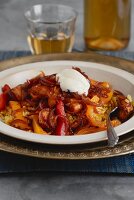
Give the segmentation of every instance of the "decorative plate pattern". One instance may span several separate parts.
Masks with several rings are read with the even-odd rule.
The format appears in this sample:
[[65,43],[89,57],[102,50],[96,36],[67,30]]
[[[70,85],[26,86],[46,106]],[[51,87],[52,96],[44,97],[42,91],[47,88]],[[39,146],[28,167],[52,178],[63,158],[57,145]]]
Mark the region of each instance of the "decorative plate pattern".
[[96,159],[112,157],[132,153],[134,152],[134,132],[132,132],[127,135],[127,137],[121,137],[120,140],[119,144],[115,147],[114,148],[108,147],[106,143],[96,143],[92,145],[87,144],[80,146],[81,145],[69,146],[62,146],[48,145],[44,145],[26,142],[11,138],[7,136],[1,135],[0,138],[0,148],[1,150],[13,153],[24,155],[41,158],[50,159],[69,159],[74,160],[78,159],[82,160],[87,159]]

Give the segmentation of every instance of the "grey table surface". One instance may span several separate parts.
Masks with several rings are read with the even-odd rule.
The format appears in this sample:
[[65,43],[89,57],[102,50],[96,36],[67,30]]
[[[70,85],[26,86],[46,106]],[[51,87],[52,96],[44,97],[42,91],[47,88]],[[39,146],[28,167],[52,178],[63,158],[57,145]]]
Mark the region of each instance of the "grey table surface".
[[[134,180],[133,176],[125,175],[126,176],[116,175],[104,175],[69,173],[50,173],[43,172],[39,173],[26,173],[20,174],[16,173],[12,174],[0,174],[0,200],[36,200],[43,199],[68,200],[72,199],[81,200],[87,199],[102,200],[134,200],[134,194],[133,190],[134,186]],[[0,50],[28,50],[28,46],[26,40],[26,26],[23,13],[25,9],[34,4],[41,3],[56,3],[69,5],[73,7],[78,10],[79,14],[77,21],[76,30],[76,37],[75,46],[80,49],[83,49],[84,44],[83,41],[83,0],[39,0],[41,1],[33,0],[0,0]],[[134,12],[132,12],[132,16],[131,27],[131,38],[130,43],[128,47],[125,51],[129,51],[133,52],[134,48],[134,28],[133,24]],[[132,0],[132,11],[134,6],[134,0]]]

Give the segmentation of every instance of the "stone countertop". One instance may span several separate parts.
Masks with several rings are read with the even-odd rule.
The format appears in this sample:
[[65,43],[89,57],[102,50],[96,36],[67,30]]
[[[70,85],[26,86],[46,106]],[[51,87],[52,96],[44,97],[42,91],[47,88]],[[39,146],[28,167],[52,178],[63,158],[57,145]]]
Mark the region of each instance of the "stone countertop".
[[[24,16],[24,12],[25,10],[38,2],[37,0],[1,0],[0,7],[0,50],[28,50],[29,48],[27,44],[26,37],[27,39],[26,22]],[[74,8],[78,11],[78,16],[76,26],[76,32],[75,47],[78,49],[83,50],[84,45],[83,36],[83,0],[40,0],[39,3],[52,3],[63,4],[68,5]],[[134,49],[134,25],[133,27],[134,12],[132,12],[131,29],[131,39],[128,48],[124,51],[133,51]],[[132,1],[132,11],[134,7],[134,1]]]
[[134,178],[129,176],[117,176],[113,175],[109,176],[103,175],[76,174],[66,173],[53,173],[47,172],[49,173],[32,173],[5,175],[0,175],[0,199],[3,200],[44,200],[42,199],[49,200],[84,200],[88,199],[95,200],[133,200],[134,198],[133,187],[134,189]]

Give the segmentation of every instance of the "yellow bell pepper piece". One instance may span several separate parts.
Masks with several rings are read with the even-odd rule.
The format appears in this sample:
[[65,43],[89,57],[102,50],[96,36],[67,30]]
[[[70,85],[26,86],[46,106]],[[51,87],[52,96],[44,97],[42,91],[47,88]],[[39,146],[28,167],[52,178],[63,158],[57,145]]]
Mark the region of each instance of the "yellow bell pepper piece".
[[33,119],[32,123],[34,132],[40,134],[47,134],[47,132],[42,129],[38,122],[38,118],[35,114],[33,117]]
[[21,107],[20,103],[16,101],[9,101],[9,105],[13,112],[14,111],[20,109]]

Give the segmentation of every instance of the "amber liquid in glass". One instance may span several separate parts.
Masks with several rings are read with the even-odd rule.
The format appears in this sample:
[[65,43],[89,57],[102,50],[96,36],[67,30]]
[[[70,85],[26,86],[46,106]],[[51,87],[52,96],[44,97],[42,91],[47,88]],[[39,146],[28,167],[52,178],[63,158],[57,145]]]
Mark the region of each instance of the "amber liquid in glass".
[[85,0],[84,5],[84,36],[85,42],[87,49],[109,50],[119,50],[125,48],[128,44],[130,36],[130,7],[131,1],[129,0]]
[[29,35],[27,39],[31,50],[33,54],[37,54],[50,53],[59,53],[70,52],[72,49],[73,44],[74,36],[68,37],[70,36],[67,36],[63,33],[59,33],[57,37],[57,38],[54,39],[45,37],[34,37],[30,35]]

